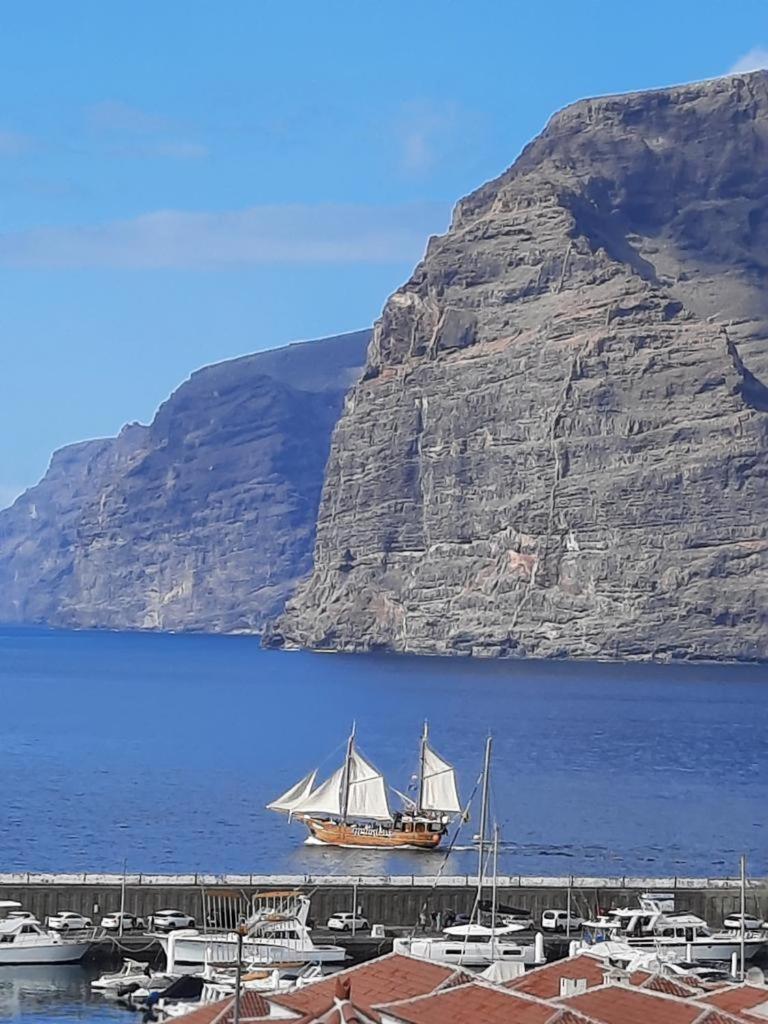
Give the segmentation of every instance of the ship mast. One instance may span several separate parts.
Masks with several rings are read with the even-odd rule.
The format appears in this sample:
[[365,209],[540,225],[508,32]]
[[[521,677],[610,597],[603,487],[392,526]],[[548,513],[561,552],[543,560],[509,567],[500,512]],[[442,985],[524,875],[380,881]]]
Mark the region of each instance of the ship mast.
[[482,898],[483,886],[484,856],[490,793],[490,769],[492,745],[492,737],[489,733],[486,743],[483,773],[479,842],[478,891],[478,905]]
[[341,803],[340,809],[342,822],[346,824],[348,807],[351,772],[351,765],[355,739],[356,725],[353,721],[350,735],[348,741],[342,782]]
[[422,815],[422,810],[423,796],[425,769],[426,746],[428,737],[428,724],[425,719],[420,746],[420,760],[419,775],[418,796],[415,810],[417,815]]

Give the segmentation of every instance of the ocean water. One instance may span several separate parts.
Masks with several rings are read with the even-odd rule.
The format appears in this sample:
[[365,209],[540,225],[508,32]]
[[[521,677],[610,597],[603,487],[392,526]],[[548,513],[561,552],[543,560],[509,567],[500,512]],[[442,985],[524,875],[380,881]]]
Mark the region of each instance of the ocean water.
[[[252,638],[0,628],[0,749],[3,802],[0,818],[0,870],[115,871],[183,871],[275,873],[435,873],[445,853],[354,851],[304,845],[304,828],[264,809],[266,803],[314,766],[329,773],[340,763],[351,721],[356,720],[360,748],[402,791],[416,769],[421,721],[428,718],[435,747],[458,767],[462,799],[469,799],[480,774],[485,736],[494,737],[492,808],[504,840],[499,866],[504,873],[551,874],[723,875],[736,873],[739,854],[747,852],[751,874],[768,874],[767,812],[768,670],[765,666],[651,665],[504,662],[268,652]],[[471,823],[462,830],[445,870],[450,874],[475,871]]]

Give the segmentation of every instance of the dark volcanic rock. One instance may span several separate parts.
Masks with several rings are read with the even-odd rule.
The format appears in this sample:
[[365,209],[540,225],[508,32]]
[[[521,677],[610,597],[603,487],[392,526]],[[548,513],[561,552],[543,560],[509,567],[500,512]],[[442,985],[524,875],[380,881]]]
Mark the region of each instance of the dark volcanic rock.
[[655,92],[579,102],[557,115],[507,172],[459,203],[449,233],[433,240],[410,281],[390,298],[375,329],[364,377],[349,397],[334,438],[319,519],[313,575],[300,588],[277,627],[273,642],[339,648],[520,656],[768,658],[768,147],[768,75],[756,73]]
[[348,388],[360,377],[369,330],[243,357],[199,370],[161,406],[151,426],[129,426],[116,438],[75,444],[56,453],[43,480],[0,514],[0,620],[101,627],[215,630],[260,629],[266,618],[279,612],[296,581],[310,570],[316,515],[331,435]]

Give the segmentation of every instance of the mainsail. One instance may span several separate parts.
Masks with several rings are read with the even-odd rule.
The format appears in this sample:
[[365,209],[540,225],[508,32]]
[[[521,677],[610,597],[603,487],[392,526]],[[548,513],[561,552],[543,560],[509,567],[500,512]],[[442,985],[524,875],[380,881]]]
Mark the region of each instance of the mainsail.
[[349,760],[348,794],[346,812],[346,816],[386,821],[392,819],[392,814],[387,800],[386,783],[383,776],[353,748]]
[[317,771],[313,770],[278,798],[267,805],[267,809],[288,813],[294,812],[295,806],[307,797],[311,791],[317,775]]
[[437,811],[449,813],[457,813],[461,811],[454,768],[437,754],[424,739],[422,751],[422,770],[419,809],[423,811]]
[[393,817],[387,800],[386,785],[383,775],[364,759],[351,742],[346,762],[313,791],[307,789],[294,798],[291,791],[275,803],[291,800],[289,809],[293,813],[323,815],[341,818],[360,818],[374,820],[389,821]]

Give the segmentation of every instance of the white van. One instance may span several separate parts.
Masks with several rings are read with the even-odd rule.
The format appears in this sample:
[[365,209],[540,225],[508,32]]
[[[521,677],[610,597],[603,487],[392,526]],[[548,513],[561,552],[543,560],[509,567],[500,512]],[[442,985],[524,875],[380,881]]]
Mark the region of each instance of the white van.
[[[543,912],[541,922],[541,926],[543,930],[558,932],[564,932],[568,931],[568,915],[567,911],[563,910],[550,909]],[[580,929],[583,924],[583,919],[571,912],[570,921],[570,930],[573,931]]]

